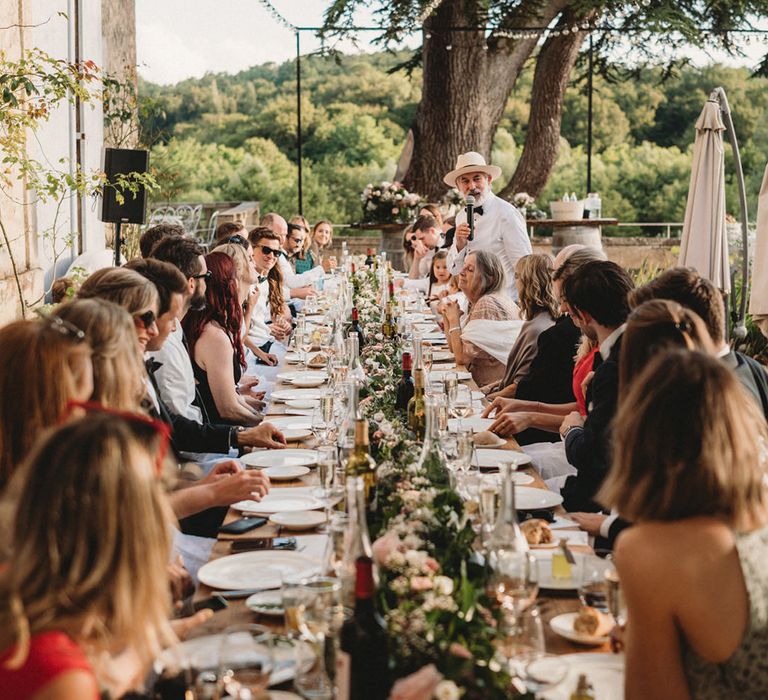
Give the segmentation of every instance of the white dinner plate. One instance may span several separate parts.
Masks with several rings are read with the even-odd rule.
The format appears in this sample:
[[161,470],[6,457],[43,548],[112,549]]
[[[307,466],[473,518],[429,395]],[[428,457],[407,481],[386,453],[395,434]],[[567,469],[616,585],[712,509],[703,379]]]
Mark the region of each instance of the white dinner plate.
[[260,468],[292,466],[292,467],[307,466],[311,466],[317,464],[320,455],[314,450],[302,449],[279,449],[273,450],[251,452],[240,457],[240,461],[248,466]]
[[309,370],[303,371],[291,371],[278,373],[276,376],[277,379],[284,382],[293,382],[300,379],[324,380],[327,379],[327,373],[323,370]]
[[[523,486],[534,482],[535,480],[533,476],[524,472],[513,472],[511,476],[514,484],[518,486]],[[489,474],[484,476],[483,477],[483,481],[489,484],[494,484],[499,486],[501,482],[501,478],[500,474]]]
[[594,688],[596,700],[617,700],[624,697],[624,654],[588,653],[577,653],[558,657],[569,664],[569,670],[565,680],[554,689],[543,692],[540,696],[545,700],[568,700],[577,684],[579,675],[585,674]]
[[242,512],[250,512],[266,514],[278,513],[284,511],[292,511],[315,510],[323,507],[322,502],[311,496],[302,495],[290,496],[285,496],[281,495],[277,496],[267,495],[261,501],[249,500],[245,500],[234,503],[231,507]]
[[[193,638],[163,651],[154,663],[155,671],[159,674],[167,667],[178,667],[181,659],[183,666],[192,664],[198,670],[209,664],[208,668],[212,670],[218,667],[219,652],[224,635],[219,634]],[[299,672],[305,672],[311,668],[314,663],[315,656],[310,645],[302,641],[290,642],[282,638],[275,646],[273,650],[274,669],[270,678],[270,685],[278,685],[291,680],[297,675],[297,664]],[[274,692],[270,692],[270,698],[280,698]],[[293,694],[285,693],[289,698]]]
[[307,416],[281,416],[277,417],[269,417],[268,422],[282,431],[284,429],[297,429],[308,430],[311,428],[312,418]]
[[487,431],[494,422],[495,419],[489,418],[482,418],[478,416],[472,416],[461,419],[452,418],[448,420],[448,429],[452,432],[458,432],[459,420],[461,420],[461,424],[464,429],[471,429],[475,432]]
[[546,489],[521,486],[515,489],[515,505],[518,510],[535,510],[552,508],[562,503],[563,498],[560,494]]
[[454,370],[442,370],[442,368],[438,368],[437,370],[433,369],[429,374],[431,380],[440,381],[444,381],[446,374],[456,374],[459,381],[463,381],[471,379],[472,376],[470,372],[463,370],[458,371]]
[[550,620],[549,624],[551,629],[557,634],[571,641],[587,645],[602,645],[609,641],[610,637],[608,635],[602,636],[589,635],[575,631],[574,627],[574,623],[579,613],[573,612],[558,615]]
[[263,472],[273,481],[290,481],[301,477],[309,473],[310,469],[305,466],[275,466],[264,469]]
[[288,530],[299,531],[310,529],[322,524],[326,521],[325,513],[317,511],[287,511],[289,512],[276,513],[270,517],[270,522],[283,527]]
[[302,355],[295,353],[290,352],[285,354],[284,358],[287,363],[292,364],[297,364],[302,362]]
[[528,454],[514,450],[506,450],[502,451],[497,449],[481,448],[477,448],[472,462],[480,467],[498,467],[500,463],[506,463],[515,464],[518,466],[531,463],[531,458]]
[[298,378],[291,381],[290,384],[295,387],[302,388],[314,388],[322,386],[326,380],[324,379]]
[[311,400],[301,399],[299,400],[289,400],[285,402],[286,406],[293,409],[299,409],[303,410],[308,409],[313,409],[319,406],[320,402],[319,400]]
[[[263,615],[274,616],[283,616],[284,612],[282,605],[282,596],[280,590],[271,590],[254,594],[246,599],[245,603],[247,607],[253,611]],[[271,694],[270,698],[274,697]]]
[[454,356],[451,352],[447,351],[434,351],[433,354],[433,361],[436,362],[455,360]]
[[324,389],[306,389],[294,388],[292,389],[280,389],[272,392],[270,396],[271,399],[276,401],[299,400],[318,400],[328,392]]
[[200,582],[213,588],[231,590],[267,588],[279,588],[286,577],[306,577],[318,574],[321,562],[316,559],[294,551],[260,551],[256,550],[230,555],[210,561],[199,569],[198,576]]

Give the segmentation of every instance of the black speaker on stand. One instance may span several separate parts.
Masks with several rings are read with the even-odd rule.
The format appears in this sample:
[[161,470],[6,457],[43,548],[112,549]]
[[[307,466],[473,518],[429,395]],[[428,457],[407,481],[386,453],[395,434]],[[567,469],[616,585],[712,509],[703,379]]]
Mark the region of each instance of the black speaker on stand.
[[[104,223],[115,223],[115,266],[120,266],[121,234],[121,227],[122,223],[141,224],[145,223],[146,215],[146,188],[141,185],[135,195],[130,192],[121,193],[123,197],[123,203],[118,202],[116,195],[117,191],[113,186],[109,185],[104,188],[102,199],[101,219]],[[149,154],[148,150],[104,148],[103,170],[109,183],[113,183],[119,175],[127,175],[131,173],[147,173],[149,164]]]

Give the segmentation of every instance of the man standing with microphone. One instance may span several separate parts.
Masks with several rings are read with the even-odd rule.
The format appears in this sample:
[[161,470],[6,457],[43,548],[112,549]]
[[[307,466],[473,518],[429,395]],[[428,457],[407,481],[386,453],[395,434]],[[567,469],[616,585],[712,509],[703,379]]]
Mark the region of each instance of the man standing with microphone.
[[[467,152],[458,157],[455,168],[444,177],[444,182],[451,187],[456,187],[465,198],[468,206],[456,215],[456,229],[452,250],[455,255],[452,272],[455,276],[462,270],[466,256],[470,252],[486,250],[497,255],[507,275],[506,293],[516,301],[517,293],[514,281],[514,268],[519,258],[532,253],[532,247],[526,231],[526,224],[520,212],[509,203],[495,196],[491,189],[492,180],[500,176],[501,170],[498,166],[488,165],[481,153]],[[468,221],[467,214],[473,215],[473,226]]]

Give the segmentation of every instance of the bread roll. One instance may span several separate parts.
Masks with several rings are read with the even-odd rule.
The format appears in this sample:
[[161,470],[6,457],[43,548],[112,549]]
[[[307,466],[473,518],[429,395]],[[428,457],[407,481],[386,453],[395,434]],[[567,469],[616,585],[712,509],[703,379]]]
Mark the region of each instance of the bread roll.
[[553,537],[552,532],[548,524],[544,519],[533,519],[525,520],[521,525],[521,529],[527,540],[529,545],[535,545],[548,544],[553,542]]
[[491,445],[498,445],[500,438],[496,435],[488,431],[482,431],[477,433],[473,437],[474,443],[476,446]]
[[611,615],[602,612],[592,607],[584,606],[579,610],[579,613],[573,624],[574,631],[581,634],[592,636],[607,636],[613,627],[613,619]]

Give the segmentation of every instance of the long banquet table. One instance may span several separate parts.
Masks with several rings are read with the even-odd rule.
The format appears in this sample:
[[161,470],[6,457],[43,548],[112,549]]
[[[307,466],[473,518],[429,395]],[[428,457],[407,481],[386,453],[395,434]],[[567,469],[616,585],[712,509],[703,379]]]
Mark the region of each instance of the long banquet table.
[[[550,630],[549,620],[557,615],[578,611],[579,603],[575,591],[556,592],[552,591],[540,591],[537,600],[544,624],[546,649],[549,654],[568,654],[586,652],[597,652],[610,653],[609,643],[599,646],[583,646],[565,639]],[[276,623],[274,617],[260,615],[246,607],[244,598],[229,599],[229,607],[216,613],[210,620],[193,631],[191,637],[219,633],[232,624],[255,622],[281,630],[283,625]],[[232,542],[246,543],[287,534],[297,537],[300,544],[302,535],[316,534],[314,529],[300,532],[281,533],[275,525],[268,522],[263,526],[240,535],[220,534],[211,554],[211,560],[232,554]],[[306,476],[291,482],[280,482],[279,487],[310,487],[317,484],[316,474],[312,471]],[[530,487],[547,488],[534,466],[527,465],[519,468],[535,478]],[[284,414],[283,404],[271,402],[268,407],[266,420]],[[214,594],[215,590],[201,584],[195,595],[195,600],[202,600]],[[288,447],[309,449],[315,446],[313,441],[291,442]],[[225,517],[225,523],[241,518],[241,514],[231,508]],[[502,449],[511,450],[520,449],[515,440],[511,438]],[[582,545],[573,545],[573,551],[591,551],[589,547]],[[555,515],[566,516],[564,509],[559,505],[555,510]],[[478,387],[470,380],[465,383],[473,389]]]

